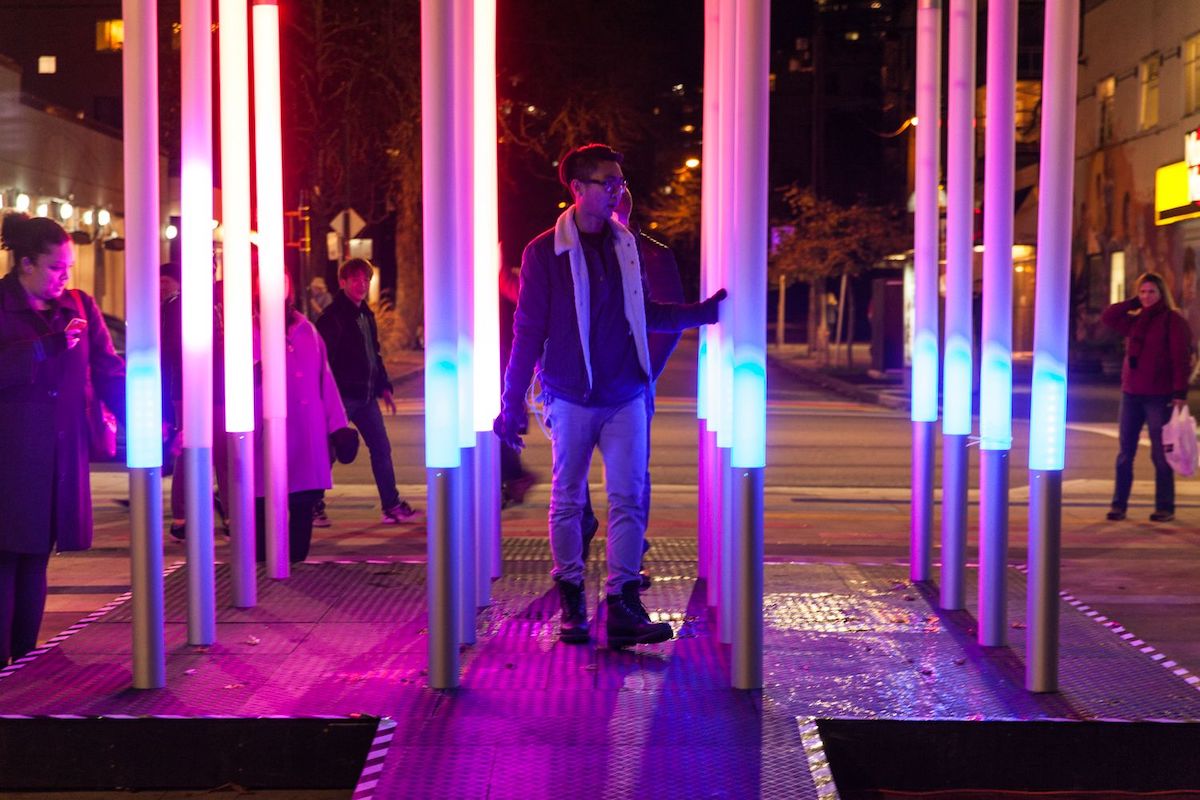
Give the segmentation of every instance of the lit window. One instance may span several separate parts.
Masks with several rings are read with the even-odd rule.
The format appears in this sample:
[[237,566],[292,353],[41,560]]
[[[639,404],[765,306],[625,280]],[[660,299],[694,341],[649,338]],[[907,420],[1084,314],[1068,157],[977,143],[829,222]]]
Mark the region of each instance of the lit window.
[[55,74],[57,70],[56,56],[50,55],[38,56],[37,68],[38,74]]
[[1139,66],[1139,94],[1140,98],[1139,117],[1140,129],[1146,129],[1152,128],[1158,123],[1159,113],[1159,82],[1160,60],[1159,54],[1155,55],[1142,61]]
[[124,38],[123,19],[112,19],[110,20],[100,20],[96,22],[96,52],[114,52],[122,50]]
[[1096,91],[1098,106],[1098,117],[1099,121],[1098,138],[1100,146],[1113,141],[1114,131],[1114,106],[1116,81],[1114,75],[1104,79],[1097,84]]
[[1185,99],[1184,97],[1185,113],[1189,114],[1200,110],[1200,33],[1186,40],[1183,49]]

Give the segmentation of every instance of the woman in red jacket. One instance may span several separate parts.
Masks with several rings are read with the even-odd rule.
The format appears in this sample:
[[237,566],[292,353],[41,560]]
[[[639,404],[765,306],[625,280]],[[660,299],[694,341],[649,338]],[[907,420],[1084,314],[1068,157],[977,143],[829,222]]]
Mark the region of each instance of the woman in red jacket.
[[1119,415],[1119,449],[1113,498],[1107,520],[1125,519],[1133,477],[1133,464],[1142,427],[1147,425],[1151,446],[1151,457],[1155,470],[1155,510],[1149,518],[1158,523],[1174,519],[1174,474],[1164,455],[1162,430],[1173,408],[1185,405],[1190,366],[1191,331],[1185,318],[1179,314],[1161,275],[1146,273],[1137,278],[1137,297],[1110,305],[1102,314],[1103,322],[1126,338],[1126,355],[1122,371],[1122,396]]

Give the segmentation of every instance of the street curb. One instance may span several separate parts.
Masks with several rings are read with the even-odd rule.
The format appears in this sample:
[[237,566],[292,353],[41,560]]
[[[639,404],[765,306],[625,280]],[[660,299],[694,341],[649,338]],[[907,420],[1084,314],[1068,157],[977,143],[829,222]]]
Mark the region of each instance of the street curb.
[[829,375],[820,370],[801,365],[789,359],[768,353],[767,358],[773,365],[808,383],[860,402],[875,404],[899,411],[909,411],[910,403],[907,399],[898,397],[870,388],[856,385]]

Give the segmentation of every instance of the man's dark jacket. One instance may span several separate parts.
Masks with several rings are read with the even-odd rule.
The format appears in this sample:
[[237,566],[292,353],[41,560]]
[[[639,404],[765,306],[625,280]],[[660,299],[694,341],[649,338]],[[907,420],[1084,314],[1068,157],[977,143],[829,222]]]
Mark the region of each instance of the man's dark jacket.
[[[523,395],[531,380],[535,365],[540,364],[542,386],[553,395],[574,403],[587,404],[591,394],[591,387],[585,366],[574,299],[574,286],[569,254],[555,254],[555,229],[551,228],[534,239],[524,250],[520,275],[520,291],[514,325],[514,344],[505,378],[504,407],[510,409],[523,408]],[[676,332],[717,321],[717,304],[709,301],[693,304],[666,304],[652,301],[643,283],[640,292],[644,302],[647,331]]]
[[[332,302],[317,320],[316,326],[325,341],[329,360],[340,394],[347,405],[368,402],[392,389],[381,354],[375,318],[365,302],[360,305],[354,303],[340,290]],[[369,344],[364,342],[359,322],[360,317],[365,318],[370,338]]]

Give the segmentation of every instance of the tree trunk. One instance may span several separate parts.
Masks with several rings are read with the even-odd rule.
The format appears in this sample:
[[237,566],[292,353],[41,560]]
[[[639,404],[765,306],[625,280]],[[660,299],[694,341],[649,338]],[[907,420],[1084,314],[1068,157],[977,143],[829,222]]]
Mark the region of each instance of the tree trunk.
[[779,281],[779,294],[777,304],[776,348],[782,349],[785,341],[785,305],[786,277],[780,274]]
[[824,293],[821,288],[820,278],[809,281],[809,310],[807,324],[807,340],[806,340],[808,356],[812,357],[820,352],[820,332],[824,330]]
[[847,274],[843,272],[840,283],[839,295],[835,328],[835,348],[841,345],[843,333],[843,325],[847,286]]
[[847,313],[848,317],[847,346],[847,367],[852,370],[854,365],[853,358],[853,349],[855,337],[856,310],[855,295],[852,289],[848,295],[849,308]]

